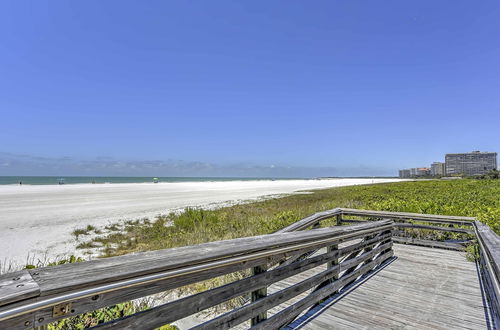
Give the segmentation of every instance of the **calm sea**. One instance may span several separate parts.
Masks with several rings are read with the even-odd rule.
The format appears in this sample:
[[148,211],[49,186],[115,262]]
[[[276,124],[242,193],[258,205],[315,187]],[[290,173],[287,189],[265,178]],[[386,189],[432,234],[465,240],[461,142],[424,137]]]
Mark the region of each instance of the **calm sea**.
[[[39,185],[44,185],[59,184],[59,182],[66,184],[93,183],[142,183],[153,182],[154,177],[107,177],[73,176],[57,177],[55,176],[0,176],[0,185],[13,184],[18,184],[22,181],[22,184]],[[228,181],[243,180],[247,181],[258,180],[268,180],[272,178],[248,178],[226,177],[157,177],[159,182],[196,182],[219,181]],[[279,180],[290,180],[293,178],[280,178]]]

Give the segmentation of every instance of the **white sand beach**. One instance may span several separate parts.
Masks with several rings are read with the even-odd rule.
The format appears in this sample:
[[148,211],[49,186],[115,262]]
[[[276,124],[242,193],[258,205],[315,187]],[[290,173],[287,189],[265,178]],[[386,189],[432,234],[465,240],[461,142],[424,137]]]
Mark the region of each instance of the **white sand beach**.
[[400,181],[396,179],[322,179],[320,180],[277,180],[209,182],[150,183],[112,184],[36,185],[8,185],[0,186],[0,263],[11,262],[22,263],[26,261],[28,255],[42,257],[46,254],[50,258],[65,255],[75,254],[76,239],[70,234],[74,229],[84,227],[90,224],[101,228],[108,224],[122,220],[148,217],[152,220],[155,216],[190,206],[213,207],[280,194],[290,194],[298,191],[341,186]]

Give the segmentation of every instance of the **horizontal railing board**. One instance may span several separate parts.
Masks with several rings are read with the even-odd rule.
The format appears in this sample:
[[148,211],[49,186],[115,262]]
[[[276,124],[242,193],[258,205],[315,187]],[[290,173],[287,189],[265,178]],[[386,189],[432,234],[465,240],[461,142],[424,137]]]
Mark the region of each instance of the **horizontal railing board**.
[[478,239],[479,252],[480,254],[479,259],[484,286],[487,298],[489,302],[490,306],[493,328],[500,328],[500,245],[500,237],[495,233],[486,225],[476,221],[474,225]]
[[441,231],[448,232],[463,233],[470,234],[474,234],[474,230],[467,229],[463,228],[448,227],[438,226],[425,225],[421,224],[405,223],[395,223],[394,225],[395,227],[404,228],[408,228],[423,229]]
[[[96,301],[89,297],[72,300],[72,308],[75,312],[59,317],[53,317],[52,312],[52,307],[42,309],[36,312],[37,325],[40,326],[55,321],[86,312],[92,311],[96,309],[131,300],[198,282],[219,276],[239,271],[263,264],[268,262],[273,263],[288,256],[302,253],[307,250],[304,249],[291,252],[275,254],[272,258],[268,257],[238,263],[214,269],[208,269],[204,271],[196,273],[190,273],[180,277],[170,278],[136,287],[126,288],[98,295]],[[28,320],[34,319],[34,316],[22,316],[7,320],[8,329],[25,329],[24,323]],[[1,321],[0,324],[3,325],[5,321]],[[44,319],[40,323],[38,319]],[[326,247],[326,243],[321,245]],[[20,306],[24,304],[17,304]],[[29,303],[29,301],[23,303]]]
[[374,219],[372,220],[367,218],[361,219],[342,219],[342,223],[363,223],[369,221],[384,219],[390,219],[397,223],[407,223],[422,222],[432,224],[444,225],[453,226],[466,226],[470,227],[471,225],[470,223],[466,223],[458,221],[441,220],[419,219],[413,219],[393,218],[388,216],[383,218],[373,217],[369,217]]
[[[38,327],[58,320],[88,312],[101,308],[131,300],[166,291],[213,278],[263,264],[269,261],[269,257],[266,257],[248,262],[241,262],[237,264],[186,275],[181,277],[171,278],[147,284],[137,287],[126,288],[97,295],[97,299],[94,301],[92,296],[72,300],[72,308],[74,312],[63,316],[53,317],[53,312],[52,307],[43,308],[35,313]],[[18,322],[9,322],[13,325],[9,329],[14,329],[14,325],[18,325],[20,329],[24,329],[25,317],[21,316],[16,318]],[[44,319],[40,323],[38,319]],[[0,320],[0,325],[4,324]]]
[[380,255],[372,261],[365,265],[346,275],[318,290],[310,294],[303,299],[286,308],[274,315],[270,318],[256,325],[253,329],[277,329],[291,322],[307,308],[311,307],[319,301],[329,296],[357,278],[367,273],[393,256],[393,251],[391,250]]
[[500,295],[498,291],[498,283],[496,282],[495,275],[490,269],[487,263],[490,262],[482,254],[479,259],[479,263],[480,267],[482,281],[487,300],[490,308],[490,312],[493,323],[493,329],[500,328]]
[[381,237],[378,241],[364,242],[357,243],[344,248],[292,263],[286,266],[282,266],[255,276],[245,278],[225,285],[174,301],[152,309],[98,326],[96,328],[109,329],[116,327],[123,329],[134,329],[138,327],[153,328],[169,323],[232,299],[264,286],[267,286],[271,284],[326,263],[332,258],[340,257],[353,251],[360,250],[368,246],[374,246],[383,238]]
[[362,216],[369,217],[388,218],[396,220],[397,219],[408,220],[425,221],[439,223],[467,225],[471,226],[476,219],[475,217],[449,216],[442,215],[424,214],[401,212],[378,211],[366,210],[351,209],[345,208],[341,208],[342,215]]
[[312,215],[302,219],[288,226],[277,231],[276,233],[280,233],[287,232],[302,230],[317,223],[321,221],[341,214],[341,209],[338,208],[334,209],[321,212],[316,213]]
[[[381,235],[374,238],[368,240],[364,240],[358,243],[348,246],[351,247],[355,247],[353,246],[360,247],[356,250],[358,251],[368,245],[389,239],[392,235],[391,233],[387,233],[385,234],[384,235],[382,231],[380,233]],[[292,257],[291,257],[279,265],[279,267],[282,267],[287,265],[293,262],[295,262],[303,255],[297,255]],[[331,245],[329,244],[325,244],[324,246],[318,247],[320,248],[325,247]],[[312,250],[314,251],[310,251],[310,252],[314,252],[317,250]],[[353,252],[355,251],[354,249]]]
[[[213,269],[198,274],[194,273],[190,273],[183,277],[165,280],[161,282],[162,286],[155,285],[156,292],[153,292],[147,285],[148,294],[150,294],[170,289],[197,282],[225,274],[245,269],[266,263],[273,264],[278,260],[282,260],[286,254],[276,252],[272,257],[268,257],[263,259],[259,259],[239,265],[232,265],[230,269],[226,266],[220,269],[216,269],[216,274]],[[108,293],[101,295],[98,301],[99,307],[108,306],[114,303],[125,301],[124,299],[118,299],[126,295],[129,299],[145,296],[143,287],[137,288],[130,288],[123,290]],[[94,310],[87,303],[88,299],[84,299],[81,303],[77,301],[73,306],[76,310],[77,314],[87,311],[81,309],[86,307],[89,310]],[[348,252],[355,249],[359,250],[369,243],[377,243],[376,242],[361,242],[347,247],[342,251]],[[326,247],[331,244],[319,241],[314,244],[314,249]],[[388,230],[387,226],[383,226],[372,231],[373,234],[382,233]],[[304,253],[307,249],[300,249],[286,255],[294,255]],[[51,310],[44,310],[42,316],[46,316],[45,324],[47,323],[48,317]],[[367,234],[365,233],[358,233],[350,239],[357,239]],[[387,240],[386,234],[379,237]],[[164,290],[159,290],[163,287]]]
[[23,270],[21,271],[0,275],[0,306],[1,306],[22,300],[37,296],[41,293],[38,285],[27,270]]
[[342,223],[365,223],[371,221],[368,219],[362,219],[364,220],[358,219],[342,219]]
[[99,259],[86,262],[41,268],[29,271],[40,287],[41,296],[88,286],[135,277],[142,275],[174,269],[189,265],[201,264],[205,262],[242,255],[261,250],[267,250],[277,247],[298,244],[341,235],[365,229],[371,229],[391,223],[389,220],[370,224],[363,224],[356,226],[332,228],[323,228],[312,231],[300,232],[293,232],[265,235],[213,242],[183,247],[139,253],[115,257]]
[[490,229],[487,225],[483,224],[477,221],[475,223],[477,230],[478,235],[482,241],[487,252],[490,258],[491,265],[494,269],[497,276],[497,279],[500,283],[500,279],[498,276],[500,276],[500,237]]
[[[108,306],[112,304],[136,298],[185,285],[243,269],[267,262],[274,263],[273,258],[265,257],[267,258],[257,259],[251,262],[246,262],[238,264],[232,264],[230,267],[226,266],[217,270],[208,269],[200,273],[188,273],[184,276],[175,278],[169,278],[161,281],[143,285],[138,287],[127,288],[98,295],[98,299],[94,301],[89,297],[78,298],[72,299],[74,313],[62,317],[56,318],[52,317],[52,308],[46,308],[42,309],[36,313],[37,319],[44,318],[44,321],[38,325],[42,325],[61,318],[78,314],[98,308]],[[274,254],[275,259],[282,259],[287,255],[292,255],[295,253],[302,253],[307,249],[302,249],[287,253]],[[19,324],[24,324],[25,319],[22,316],[17,318]],[[330,244],[318,242],[313,246],[326,246]],[[358,235],[364,235],[357,232],[355,236],[351,235],[352,239],[356,239]],[[387,230],[382,227],[376,229],[375,232]],[[0,309],[0,317],[2,317],[2,313],[9,311]],[[25,308],[30,301],[24,303]],[[59,298],[62,296],[54,295]]]
[[198,326],[193,329],[226,329],[239,324],[292,298],[320,284],[326,280],[348,268],[361,263],[390,247],[390,242],[359,256],[345,263],[342,263],[310,277],[298,283],[272,294],[268,296],[208,321]]
[[[475,230],[470,229],[453,227],[435,226],[421,224],[409,223],[403,223],[395,222],[393,227],[404,228],[409,228],[424,229],[440,231],[449,232],[464,233],[473,235]],[[346,219],[343,219],[342,222],[347,223],[365,223],[371,220]]]
[[[382,221],[377,224],[373,223],[369,226],[365,225],[353,226],[350,229],[338,231],[342,228],[329,228],[319,229],[312,231],[267,235],[258,241],[261,247],[259,251],[254,251],[252,257],[258,259],[256,256],[268,254],[268,256],[286,251],[300,250],[308,245],[316,246],[322,243],[343,241],[343,240],[356,238],[370,232],[376,232],[391,228],[393,222],[387,221]],[[84,299],[98,292],[108,292],[103,289],[113,287],[115,291],[124,289],[127,287],[120,287],[122,283],[116,281],[99,286],[83,278],[82,280],[88,289],[81,289],[81,291],[70,291],[63,294],[56,293],[52,295],[48,295],[32,302],[28,302],[22,307],[10,309],[8,308],[0,308],[0,320],[7,318],[16,316],[22,313],[27,313],[35,309],[41,310],[64,301],[72,301]],[[217,255],[213,250],[212,257],[208,261],[212,263],[209,269],[238,260],[240,262],[247,260],[251,254],[247,254],[243,255],[239,254],[235,257],[228,256],[226,250],[222,249]],[[193,278],[197,278],[192,273],[192,268],[197,267],[198,271],[202,271],[208,266],[205,264],[197,264],[193,266],[185,266],[186,262],[183,259],[181,263],[185,268],[180,267],[166,272],[178,274],[184,273]],[[122,281],[126,284],[130,281],[135,281],[136,287],[146,285],[139,276],[129,280],[127,279]],[[192,246],[191,253],[193,256],[201,252],[196,246]],[[106,275],[110,280],[114,280],[113,271],[114,270],[110,269]],[[163,276],[165,273],[156,273],[148,275],[143,275],[147,277],[154,277]],[[227,242],[240,241],[248,242],[247,238],[218,242],[220,243]],[[71,265],[82,267],[85,263]],[[61,276],[58,280],[63,282],[65,278]],[[74,283],[74,279],[66,277],[69,280]],[[59,287],[64,286],[59,281]],[[221,254],[228,257],[221,258]],[[96,260],[99,261],[106,261],[106,259]],[[80,313],[77,309],[74,313]],[[58,265],[52,268],[57,269]],[[64,266],[64,271],[68,268]]]
[[458,251],[465,251],[465,247],[463,245],[456,243],[436,241],[431,240],[427,240],[412,238],[407,237],[393,236],[392,240],[396,243],[400,243],[414,245],[429,247],[436,248],[440,248]]

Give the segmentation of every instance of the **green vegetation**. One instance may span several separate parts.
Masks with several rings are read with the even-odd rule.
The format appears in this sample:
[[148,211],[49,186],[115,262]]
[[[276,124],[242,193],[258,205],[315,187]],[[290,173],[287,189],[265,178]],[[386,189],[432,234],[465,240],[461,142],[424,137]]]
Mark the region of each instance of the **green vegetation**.
[[105,226],[104,230],[105,229],[111,231],[119,231],[120,229],[120,228],[117,224],[113,224],[111,225]]
[[71,263],[81,262],[85,261],[83,258],[74,256],[73,254],[66,259],[62,259],[54,261],[48,262],[44,262],[40,260],[38,260],[37,264],[27,264],[23,267],[26,269],[31,269],[43,267],[61,265]]
[[52,330],[75,329],[83,329],[95,326],[115,319],[134,314],[135,313],[149,308],[146,304],[135,304],[129,301],[127,302],[100,309],[58,321],[48,325],[48,329]]
[[479,248],[477,242],[476,244],[472,244],[467,246],[466,249],[466,256],[467,260],[472,262],[479,261],[480,256],[479,253]]
[[82,235],[88,235],[92,233],[90,232],[94,232],[96,234],[102,234],[103,232],[95,227],[96,226],[88,225],[84,228],[75,229],[72,233],[76,238],[77,239]]
[[488,173],[484,175],[479,176],[478,179],[480,179],[495,180],[500,179],[500,171],[493,169]]
[[[126,223],[126,231],[113,233],[93,239],[104,246],[103,256],[121,255],[132,252],[161,249],[254,235],[270,233],[313,213],[337,207],[450,215],[474,216],[491,227],[495,232],[500,232],[500,180],[472,180],[466,179],[445,181],[436,180],[343,187],[320,190],[307,194],[300,194],[248,204],[236,205],[215,210],[187,209],[182,213],[159,217],[156,222],[140,221]],[[437,234],[436,239],[459,238],[448,233]]]

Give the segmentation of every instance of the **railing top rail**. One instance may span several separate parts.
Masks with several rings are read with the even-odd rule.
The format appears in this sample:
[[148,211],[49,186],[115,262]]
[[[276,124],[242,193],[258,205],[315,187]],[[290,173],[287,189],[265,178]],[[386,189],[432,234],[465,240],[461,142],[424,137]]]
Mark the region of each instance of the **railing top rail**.
[[477,219],[474,217],[452,216],[429,214],[424,214],[404,212],[375,211],[369,210],[364,210],[345,208],[337,208],[316,213],[300,220],[276,232],[279,233],[297,231],[305,229],[323,220],[339,215],[368,216],[393,219],[410,220],[416,220],[446,223],[452,223],[462,225],[471,225]]
[[342,214],[342,210],[339,208],[335,208],[335,209],[319,212],[297,221],[294,223],[276,232],[276,233],[280,233],[296,231],[304,229],[322,220],[330,218],[334,216]]
[[[392,228],[393,223],[390,219],[352,226],[324,228],[312,231],[292,232],[241,238],[170,249],[153,251],[72,264],[41,268],[28,271],[37,286],[30,296],[20,295],[18,301],[30,301],[30,305],[17,307],[10,311],[7,304],[16,302],[9,290],[10,286],[0,288],[0,306],[0,320],[64,302],[97,294],[150,283],[173,277],[243,262],[307,248],[353,239],[365,234]],[[12,274],[0,275],[0,282],[12,279]],[[1,300],[5,296],[10,296],[7,302]],[[11,295],[5,295],[3,290]]]
[[476,217],[452,216],[429,214],[424,214],[404,212],[375,211],[369,210],[364,210],[344,208],[340,208],[343,215],[368,216],[379,217],[383,218],[384,217],[395,219],[402,219],[425,220],[440,220],[454,222],[461,222],[466,223],[472,225],[472,222],[476,221]]
[[478,221],[477,220],[474,224],[479,243],[482,250],[486,253],[495,276],[497,284],[500,283],[500,238],[497,234],[493,232],[489,226]]

